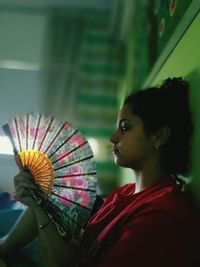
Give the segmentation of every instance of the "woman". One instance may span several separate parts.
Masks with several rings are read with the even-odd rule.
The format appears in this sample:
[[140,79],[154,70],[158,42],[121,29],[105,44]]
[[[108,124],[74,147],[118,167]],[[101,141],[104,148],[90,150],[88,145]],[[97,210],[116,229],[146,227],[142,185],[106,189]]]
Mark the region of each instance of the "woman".
[[[30,197],[26,195],[26,188],[35,186],[30,180],[30,173],[23,172],[15,177],[16,198],[30,207],[21,219],[21,227],[26,223],[26,231],[22,229],[20,233],[26,233],[27,241],[33,237],[30,233],[36,233],[39,226],[39,235],[41,256],[40,260],[41,266],[94,266],[104,267],[113,266],[118,267],[130,265],[144,267],[148,266],[161,267],[195,267],[200,266],[200,261],[198,252],[199,234],[199,213],[191,194],[183,191],[183,182],[176,176],[188,174],[190,164],[190,142],[192,134],[192,124],[188,104],[188,84],[180,78],[167,79],[159,88],[152,88],[132,94],[126,99],[118,117],[117,128],[111,138],[116,164],[133,170],[135,182],[121,187],[106,198],[102,206],[89,220],[84,230],[84,234],[80,233],[80,237],[66,244],[60,239],[52,225],[48,221],[46,216],[39,207],[35,207]],[[19,241],[19,223],[11,236],[2,243],[2,255],[8,255],[8,251],[13,250],[13,235],[18,237],[14,239]],[[26,243],[21,239],[18,246]],[[37,225],[34,232],[33,225]]]

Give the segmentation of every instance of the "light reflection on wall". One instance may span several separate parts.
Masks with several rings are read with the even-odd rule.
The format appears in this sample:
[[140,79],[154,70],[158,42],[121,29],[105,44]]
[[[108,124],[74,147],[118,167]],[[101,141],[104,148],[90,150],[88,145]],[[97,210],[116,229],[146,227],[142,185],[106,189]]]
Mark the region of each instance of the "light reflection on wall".
[[9,137],[4,136],[0,136],[0,154],[8,155],[12,155],[13,154],[13,150],[10,142],[8,138]]

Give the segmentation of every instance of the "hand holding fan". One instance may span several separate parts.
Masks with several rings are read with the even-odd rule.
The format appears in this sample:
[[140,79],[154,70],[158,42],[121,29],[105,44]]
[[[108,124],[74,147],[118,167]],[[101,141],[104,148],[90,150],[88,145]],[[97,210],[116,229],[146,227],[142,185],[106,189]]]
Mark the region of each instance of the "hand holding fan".
[[90,145],[81,133],[68,122],[56,119],[52,117],[39,114],[26,114],[22,116],[17,116],[3,126],[4,131],[11,141],[16,159],[18,163],[19,168],[28,168],[33,176],[35,182],[38,186],[38,190],[29,189],[29,192],[37,205],[40,205],[58,231],[63,237],[74,236],[78,233],[88,219],[94,201],[96,196],[96,167]]

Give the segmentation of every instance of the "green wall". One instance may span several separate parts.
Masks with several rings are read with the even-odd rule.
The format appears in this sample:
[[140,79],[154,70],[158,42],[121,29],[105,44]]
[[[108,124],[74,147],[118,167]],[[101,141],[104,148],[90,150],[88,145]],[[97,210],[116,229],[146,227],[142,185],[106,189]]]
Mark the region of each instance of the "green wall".
[[200,42],[200,14],[198,14],[190,26],[177,45],[153,81],[153,85],[159,83],[167,77],[172,76],[187,76],[187,75],[195,70],[200,70],[200,50],[199,46]]

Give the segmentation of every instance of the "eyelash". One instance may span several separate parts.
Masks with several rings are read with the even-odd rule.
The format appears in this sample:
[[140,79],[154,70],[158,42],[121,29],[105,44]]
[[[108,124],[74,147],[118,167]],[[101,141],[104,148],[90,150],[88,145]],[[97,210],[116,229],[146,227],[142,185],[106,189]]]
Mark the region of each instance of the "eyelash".
[[125,125],[120,125],[120,127],[119,127],[122,133],[124,133],[128,131],[129,129],[129,127]]

